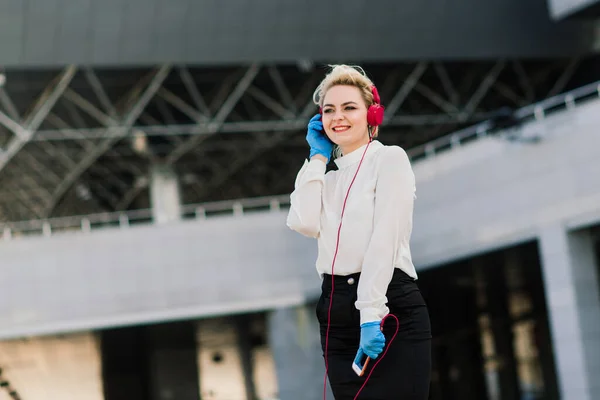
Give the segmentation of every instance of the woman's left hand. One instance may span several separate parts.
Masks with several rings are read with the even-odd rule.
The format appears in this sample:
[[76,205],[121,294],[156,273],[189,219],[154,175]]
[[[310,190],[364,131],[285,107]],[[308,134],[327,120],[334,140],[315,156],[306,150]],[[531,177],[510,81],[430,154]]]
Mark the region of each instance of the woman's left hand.
[[385,346],[385,337],[381,329],[379,321],[375,321],[371,322],[368,322],[361,325],[360,349],[365,354],[372,359],[376,359],[383,350]]

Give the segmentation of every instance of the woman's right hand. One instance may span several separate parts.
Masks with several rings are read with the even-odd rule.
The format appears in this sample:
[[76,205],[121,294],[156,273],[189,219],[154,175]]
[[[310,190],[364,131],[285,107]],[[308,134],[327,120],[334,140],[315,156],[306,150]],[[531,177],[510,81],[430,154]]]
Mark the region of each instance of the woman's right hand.
[[324,132],[320,114],[317,114],[309,121],[306,139],[310,147],[310,158],[317,155],[321,155],[326,159],[326,163],[329,162],[333,149],[333,143],[329,139]]

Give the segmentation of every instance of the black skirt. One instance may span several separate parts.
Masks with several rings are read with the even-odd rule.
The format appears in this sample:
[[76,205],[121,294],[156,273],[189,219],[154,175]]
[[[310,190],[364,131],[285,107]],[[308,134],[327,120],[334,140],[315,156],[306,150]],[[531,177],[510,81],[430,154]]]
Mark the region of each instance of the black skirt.
[[[370,361],[365,374],[361,377],[355,374],[351,366],[358,349],[360,340],[360,314],[354,304],[357,299],[357,290],[360,274],[334,277],[334,290],[329,333],[328,355],[328,378],[335,400],[353,400],[371,371],[372,367],[381,359],[358,398],[362,400],[428,400],[431,371],[431,331],[428,310],[415,280],[399,269],[395,269],[392,279],[388,287],[387,296],[390,313],[395,315],[400,323],[398,333],[384,356]],[[326,338],[328,309],[330,304],[331,282],[331,275],[325,275],[322,284],[322,293],[315,309],[320,326],[321,342],[324,357]],[[385,321],[383,332],[386,338],[386,348],[396,329],[396,320],[389,316]]]

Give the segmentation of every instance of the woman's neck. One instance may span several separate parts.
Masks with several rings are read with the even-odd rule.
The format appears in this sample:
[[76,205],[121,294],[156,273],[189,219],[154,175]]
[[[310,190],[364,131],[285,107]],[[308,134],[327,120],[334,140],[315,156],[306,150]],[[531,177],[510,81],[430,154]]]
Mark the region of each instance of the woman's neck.
[[366,139],[350,144],[346,146],[340,146],[340,148],[342,155],[343,156],[347,155],[365,145],[369,142],[369,138],[367,137]]

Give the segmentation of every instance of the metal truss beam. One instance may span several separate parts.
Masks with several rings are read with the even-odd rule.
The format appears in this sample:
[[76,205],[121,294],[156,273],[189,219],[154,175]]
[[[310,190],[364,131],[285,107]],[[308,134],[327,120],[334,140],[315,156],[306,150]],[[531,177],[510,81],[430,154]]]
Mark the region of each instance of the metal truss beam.
[[196,192],[199,199],[205,198],[209,194],[223,185],[238,172],[250,164],[263,154],[268,151],[278,146],[285,141],[288,137],[280,132],[276,132],[269,134],[263,134],[254,142],[250,148],[240,149],[226,168],[220,169],[208,180],[199,182],[200,186]]
[[[297,131],[306,127],[307,120],[298,118],[282,120],[226,122],[221,125],[219,131],[215,132],[210,123],[190,124],[135,126],[128,128],[121,126],[114,127],[109,131],[103,128],[41,130],[39,136],[32,141],[56,141],[97,139],[110,138],[116,136],[120,138],[135,136],[135,131],[142,131],[148,136],[186,136],[190,135],[201,136],[212,135],[216,133],[225,134],[248,133],[269,131],[276,132]],[[428,114],[420,115],[403,115],[388,117],[383,125],[393,127],[403,127],[427,125],[439,125],[454,124],[462,122],[476,122],[491,116],[493,112],[485,112],[473,113],[470,119],[465,119],[462,112],[453,113]]]
[[19,113],[12,100],[6,91],[4,87],[0,86],[0,103],[8,113],[8,116],[13,119],[11,120],[18,121],[21,119],[20,113]]
[[[182,156],[206,139],[202,136],[212,136],[216,133],[235,133],[296,131],[305,127],[307,122],[294,116],[295,102],[285,103],[277,101],[251,83],[258,72],[258,65],[248,69],[244,78],[239,82],[236,89],[218,111],[214,118],[209,120],[206,113],[208,109],[203,98],[199,94],[189,73],[179,71],[185,77],[186,87],[202,110],[189,105],[174,93],[163,87],[158,90],[159,96],[196,123],[187,123],[127,126],[113,123],[112,129],[98,128],[42,130],[35,140],[50,141],[76,140],[134,136],[139,131],[143,131],[146,136],[201,136],[187,140],[170,153],[166,163],[174,163]],[[489,117],[492,113],[476,112],[476,108],[492,86],[498,84],[497,79],[505,64],[502,60],[491,70],[471,97],[468,103],[461,107],[457,102],[458,95],[443,66],[434,65],[434,69],[442,81],[449,100],[420,81],[426,71],[431,66],[424,62],[418,63],[404,81],[386,107],[386,116],[384,126],[444,125],[478,121]],[[235,105],[246,93],[253,99],[265,106],[277,119],[262,120],[225,121]],[[417,91],[440,109],[440,114],[416,114],[398,113],[413,91]],[[270,67],[268,71],[281,98],[289,100],[289,91],[284,85],[276,68]],[[107,118],[103,113],[101,119],[96,111],[94,118],[100,121]],[[222,86],[219,94],[226,93]],[[65,96],[73,96],[69,90]],[[88,111],[94,108],[88,105]]]
[[[69,172],[77,167],[77,162],[72,159],[62,152],[45,147],[44,149],[47,153],[52,152],[54,156],[58,159],[57,161],[63,164]],[[98,181],[92,183],[94,187],[102,197],[112,205],[113,209],[117,200],[116,195],[106,188],[105,181]],[[47,119],[53,123],[63,128],[71,129],[69,124],[51,112]],[[114,177],[111,171],[104,166],[98,164],[97,168],[107,175],[106,176],[119,185],[127,187],[125,183]],[[85,151],[93,151],[95,144],[91,141],[83,142]],[[95,196],[88,195],[89,200],[93,201],[98,207],[99,209],[103,209]],[[81,119],[78,110],[73,109],[73,112],[78,116],[74,119]],[[62,183],[62,179],[59,179],[54,186],[55,188]],[[43,146],[49,146],[51,142],[45,142]],[[66,98],[68,92],[64,94]],[[84,125],[82,122],[80,125]]]
[[555,96],[561,92],[572,77],[575,72],[581,61],[580,57],[575,57],[577,58],[572,59],[559,77],[554,85],[550,90],[548,94],[549,97]]
[[[190,151],[209,136],[213,135],[218,132],[227,117],[231,112],[236,104],[247,90],[258,73],[260,68],[259,64],[253,64],[247,70],[232,92],[223,103],[221,107],[214,117],[206,126],[206,132],[204,136],[194,136],[186,141],[176,146],[174,150],[166,157],[165,163],[169,165],[173,164],[185,154]],[[119,204],[119,209],[127,207],[132,200],[136,197],[138,193],[148,187],[150,178],[147,173],[146,175],[136,177],[134,186],[124,195],[122,200]]]
[[461,117],[461,120],[467,120],[477,107],[483,99],[497,79],[503,69],[504,69],[506,62],[503,60],[498,61],[486,75],[471,97],[469,99],[467,103],[462,110],[463,114]]
[[209,118],[211,114],[209,107],[197,87],[188,69],[183,66],[179,66],[179,73],[183,83],[186,89],[193,101],[197,109],[201,111],[201,112],[205,118]]
[[424,62],[419,62],[415,67],[404,83],[400,88],[392,99],[387,106],[386,110],[386,114],[388,118],[393,116],[400,108],[409,95],[412,90],[422,77],[428,66],[428,64]]
[[[250,85],[258,73],[260,68],[259,64],[253,64],[248,69],[233,91],[222,104],[219,110],[207,126],[209,135],[217,133],[227,117],[231,112],[236,104]],[[168,156],[166,160],[167,165],[175,162],[185,154],[190,151],[203,140],[202,137],[196,136],[186,141],[174,149]]]
[[[302,152],[306,146],[303,134],[308,117],[317,110],[312,101],[312,93],[324,71],[301,71],[289,66],[255,65],[243,68],[204,71],[183,66],[159,66],[135,83],[126,71],[123,75],[82,67],[80,75],[72,65],[61,72],[26,113],[25,97],[8,86],[0,88],[0,128],[7,148],[0,150],[0,220],[13,216],[34,218],[85,210],[121,210],[129,207],[150,182],[147,164],[162,162],[176,164],[189,199],[204,201],[240,194],[264,195],[289,186],[285,181],[279,189],[272,172],[294,174],[289,152]],[[519,107],[563,91],[578,73],[583,60],[574,59],[543,63],[520,60],[464,63],[418,62],[411,65],[378,66],[371,71],[386,105],[385,140],[408,149],[465,126],[495,117],[500,106]],[[288,157],[280,159],[275,147],[280,147]],[[77,203],[86,191],[86,203]],[[260,156],[268,152],[268,161]],[[276,186],[264,186],[274,181]]]
[[289,111],[293,114],[297,113],[297,109],[293,100],[293,97],[285,83],[284,80],[276,66],[270,64],[267,68],[269,75],[271,78],[280,98],[282,104],[285,104],[289,105]]
[[[115,134],[113,134],[99,144],[82,159],[77,165],[64,179],[61,183],[54,191],[50,200],[45,208],[45,215],[49,216],[65,193],[94,162],[111,148],[118,140],[122,139],[141,114],[149,102],[159,89],[163,82],[171,71],[171,65],[164,65],[156,71],[151,81],[143,92],[139,93],[137,100],[123,116],[121,124],[121,128],[125,128],[125,130],[120,130]],[[106,121],[109,132],[115,128],[116,122],[111,119]]]
[[[224,169],[217,165],[211,165],[212,161],[199,154],[198,158],[213,171],[214,177],[206,182],[192,174],[186,174],[188,180],[196,194],[201,196],[209,193],[250,162],[266,151],[288,140],[288,135],[270,135],[271,140],[267,142],[260,140],[258,145],[249,150],[244,148],[244,152],[233,157],[234,161]],[[315,106],[312,102],[312,98],[307,91],[301,90],[299,95],[289,103],[291,110],[297,110],[296,104],[304,100],[306,103],[299,113],[294,114],[262,91],[254,90],[247,72],[244,78],[248,78],[246,86],[248,95],[257,100],[278,116],[284,115],[297,121],[296,125],[283,125],[289,130],[297,130],[306,125],[306,121],[310,113],[314,111]],[[145,175],[138,178],[135,185],[124,196],[117,209],[127,208],[137,195],[149,185],[149,177]],[[279,92],[283,97],[292,96],[274,66],[269,69],[269,74],[274,80],[278,80]],[[263,132],[260,136],[264,139],[266,133],[274,130],[256,123],[255,130],[243,128],[238,133]],[[211,136],[217,133],[224,133],[223,127],[233,124],[244,124],[242,123],[222,123],[218,132],[211,130],[205,124],[206,130],[202,134],[206,136]],[[287,122],[283,121],[268,121],[267,124],[275,123]],[[209,146],[202,146],[201,152],[207,150]],[[239,146],[228,146],[234,147],[239,151]],[[306,97],[311,97],[306,102]]]
[[[32,111],[22,124],[15,121],[5,114],[0,111],[0,123],[4,124],[7,128],[13,131],[15,135],[4,151],[0,153],[0,173],[8,163],[34,136],[37,130],[45,118],[69,84],[78,69],[74,66],[68,66],[60,75],[56,84],[51,84],[43,93]],[[16,115],[16,108],[11,113]],[[9,103],[9,110],[13,108]]]
[[[202,185],[197,193],[199,198],[203,198],[224,184],[239,171],[251,163],[266,152],[278,146],[290,138],[281,132],[277,132],[270,135],[262,135],[250,149],[242,148],[239,154],[233,158],[231,163],[226,168],[217,170],[215,175],[207,182]],[[305,107],[300,115],[300,119],[305,121],[308,116],[311,109],[312,98]]]

